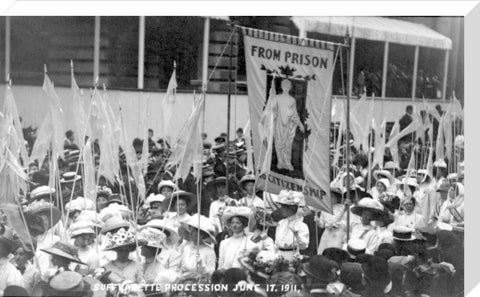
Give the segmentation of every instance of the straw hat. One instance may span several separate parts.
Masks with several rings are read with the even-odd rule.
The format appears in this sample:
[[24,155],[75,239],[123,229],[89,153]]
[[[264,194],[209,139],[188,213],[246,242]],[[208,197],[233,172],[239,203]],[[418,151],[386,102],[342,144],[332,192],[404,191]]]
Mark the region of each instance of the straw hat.
[[190,227],[193,227],[203,231],[208,234],[210,240],[214,243],[216,243],[216,239],[215,237],[216,233],[216,229],[214,225],[210,219],[202,215],[197,214],[193,214],[187,221],[183,222],[181,222],[181,226],[186,229],[189,230]]
[[255,182],[256,180],[255,176],[251,174],[246,174],[248,175],[243,176],[240,181],[240,185],[243,189],[244,186],[244,183],[251,182]]
[[95,228],[101,229],[103,225],[103,222],[100,217],[100,214],[95,211],[91,210],[83,210],[77,217],[77,222],[87,222],[89,223]]
[[179,240],[179,235],[177,231],[177,228],[174,228],[168,221],[159,219],[152,219],[139,229],[142,230],[145,228],[154,228],[159,230],[166,234],[168,240],[172,245],[176,244]]
[[73,238],[79,235],[86,234],[95,234],[94,228],[94,224],[91,222],[82,221],[78,221],[74,223],[73,223],[69,229],[70,237]]
[[42,249],[40,250],[47,253],[51,255],[58,256],[66,259],[72,262],[74,262],[85,265],[87,265],[79,259],[78,252],[78,248],[70,244],[64,243],[59,241],[55,243],[50,248]]
[[70,271],[62,271],[54,276],[50,281],[49,284],[51,288],[58,292],[64,292],[66,297],[76,293],[83,292],[85,286],[82,275],[76,272]]
[[128,229],[131,225],[120,216],[112,216],[104,222],[104,225],[101,231],[102,234],[105,234],[113,230],[121,228]]
[[138,244],[139,246],[144,245],[148,242],[144,239],[140,238],[135,239],[135,232],[132,228],[128,229],[122,228],[117,231],[113,233],[107,232],[105,237],[106,243],[105,251],[114,250],[123,247],[134,247]]
[[30,196],[31,199],[34,200],[38,200],[45,199],[50,200],[50,197],[51,195],[53,200],[55,197],[55,189],[48,186],[40,186],[31,191]]
[[384,164],[383,168],[387,170],[400,170],[400,169],[399,165],[395,162],[391,161],[389,161]]
[[190,210],[197,204],[197,200],[195,195],[192,193],[181,190],[177,191],[173,192],[171,198],[172,199],[172,203],[169,202],[171,201],[167,198],[164,202],[166,206],[167,209],[170,204],[172,208],[173,206],[180,197],[185,200],[187,204],[187,208]]
[[381,183],[385,186],[386,190],[388,190],[390,186],[390,182],[388,178],[381,178],[377,180],[377,184],[380,183]]
[[223,185],[221,184],[225,185],[227,182],[227,178],[225,176],[221,176],[216,178],[215,177],[214,184],[215,186],[219,185]]
[[39,201],[34,201],[30,204],[25,207],[24,211],[27,213],[38,216],[41,215],[47,216],[48,226],[47,228],[50,229],[57,224],[61,217],[61,213],[59,209],[54,206],[53,204],[41,200]]
[[77,197],[69,202],[65,205],[65,209],[68,211],[73,211],[78,210],[76,211],[91,210],[95,210],[95,204],[92,200],[82,197]]
[[416,239],[414,235],[413,234],[414,230],[410,228],[403,226],[397,226],[393,228],[393,237],[395,240],[404,241],[412,241]]
[[[239,206],[241,207],[239,207],[230,206],[225,208],[223,214],[221,218],[224,224],[228,223],[231,218],[236,217],[240,217],[244,218],[248,221],[250,226],[254,226],[256,222],[255,221],[254,215],[252,211],[249,207]],[[247,227],[249,226],[245,226],[243,227]]]
[[371,198],[366,197],[361,199],[356,206],[352,207],[351,211],[355,214],[361,216],[363,212],[363,211],[367,210],[371,211],[374,220],[377,218],[382,216],[384,207],[383,206],[380,202],[375,200]]
[[346,250],[352,259],[355,259],[357,255],[365,253],[366,249],[366,244],[364,240],[359,238],[352,238],[348,241],[347,245]]
[[126,206],[124,205],[114,204],[110,204],[110,205],[100,211],[100,218],[104,221],[113,216],[119,216],[124,218],[127,219],[132,215],[132,211]]
[[151,193],[147,198],[145,201],[145,207],[146,205],[149,209],[150,208],[152,203],[159,203],[163,204],[164,200],[165,202],[166,197],[160,194],[156,194]]
[[306,204],[304,195],[300,192],[283,190],[276,196],[273,196],[273,201],[276,203],[286,205],[290,205],[305,206]]
[[67,172],[63,174],[61,180],[60,178],[60,183],[63,184],[72,183],[78,181],[82,179],[82,177],[75,172]]
[[178,187],[173,181],[169,180],[162,180],[158,185],[158,192],[161,192],[162,188],[165,187],[169,187],[174,191],[178,189]]
[[139,234],[139,238],[140,238],[146,241],[146,242],[145,246],[159,249],[164,247],[164,245],[167,239],[167,237],[165,233],[156,228],[148,227],[144,228],[142,228]]
[[399,184],[399,185],[403,185],[405,184],[409,186],[417,188],[418,186],[418,184],[416,178],[411,177],[409,178],[405,178],[407,177],[403,178],[402,179]]
[[384,177],[388,179],[390,183],[394,183],[395,179],[395,178],[389,171],[385,170],[376,170],[373,172],[373,176],[378,182],[378,180],[383,178]]

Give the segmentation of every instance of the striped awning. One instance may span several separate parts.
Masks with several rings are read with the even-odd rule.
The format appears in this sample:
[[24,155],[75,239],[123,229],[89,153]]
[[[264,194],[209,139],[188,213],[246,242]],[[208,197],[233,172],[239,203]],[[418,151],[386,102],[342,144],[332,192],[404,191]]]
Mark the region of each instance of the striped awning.
[[295,16],[291,18],[294,23],[301,32],[316,32],[329,35],[340,36],[345,36],[347,32],[353,37],[363,39],[403,44],[415,46],[428,47],[448,50],[452,48],[452,40],[429,28],[421,24],[383,17],[340,17],[336,16],[332,17],[320,16],[305,17]]

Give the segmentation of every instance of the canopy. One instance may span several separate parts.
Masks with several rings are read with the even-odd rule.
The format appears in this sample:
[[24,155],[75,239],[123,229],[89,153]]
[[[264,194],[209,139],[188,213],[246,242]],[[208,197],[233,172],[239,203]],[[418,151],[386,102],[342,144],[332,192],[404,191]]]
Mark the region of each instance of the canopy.
[[295,16],[291,18],[294,23],[301,32],[316,32],[329,35],[340,36],[346,36],[347,30],[352,37],[363,39],[425,47],[437,48],[447,50],[452,49],[452,40],[437,32],[421,24],[414,23],[390,18],[380,17],[333,17],[319,16],[305,17]]

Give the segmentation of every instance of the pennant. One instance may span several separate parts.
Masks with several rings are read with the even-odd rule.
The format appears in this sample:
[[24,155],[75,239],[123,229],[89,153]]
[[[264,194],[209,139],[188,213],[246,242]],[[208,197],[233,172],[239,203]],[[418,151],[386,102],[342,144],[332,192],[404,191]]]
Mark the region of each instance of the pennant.
[[253,158],[252,143],[250,127],[250,119],[248,119],[246,124],[244,128],[245,136],[245,143],[247,155],[247,166],[246,164],[247,170],[247,174],[250,174],[254,172]]
[[162,101],[161,115],[161,119],[162,123],[161,126],[162,136],[165,141],[172,136],[170,130],[171,120],[171,116],[173,112],[173,107],[175,102],[176,90],[177,86],[176,75],[176,64],[174,60],[174,69],[170,78],[166,93]]
[[[397,119],[394,124],[391,131],[390,130],[389,141],[390,145],[389,147],[386,143],[385,147],[389,148],[392,156],[393,161],[397,164],[401,164],[399,163],[398,144],[398,138],[397,137],[400,131],[399,132],[400,129],[399,120]],[[390,142],[393,138],[394,140],[395,141],[391,142]]]
[[188,175],[193,165],[195,177],[199,179],[201,173],[198,172],[197,166],[202,165],[203,149],[203,144],[200,132],[200,119],[202,118],[203,110],[203,106],[205,103],[205,97],[202,95],[199,101],[195,106],[190,115],[184,128],[180,134],[169,162],[169,167],[178,165],[178,168],[176,169],[174,179],[177,180],[182,178],[185,179]]
[[269,96],[266,105],[259,122],[258,127],[260,138],[263,142],[264,154],[262,159],[261,166],[259,169],[258,175],[261,175],[263,173],[268,173],[270,170],[271,160],[273,145],[273,136],[275,127],[273,105],[272,101],[270,99],[276,96],[275,83],[275,76],[273,76],[269,93]]

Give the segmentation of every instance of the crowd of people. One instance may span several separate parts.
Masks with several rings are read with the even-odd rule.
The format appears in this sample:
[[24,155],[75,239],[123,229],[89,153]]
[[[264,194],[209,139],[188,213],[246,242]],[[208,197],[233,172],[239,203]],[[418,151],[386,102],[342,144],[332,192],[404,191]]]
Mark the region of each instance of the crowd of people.
[[[2,209],[2,234],[0,238],[0,295],[9,296],[360,296],[368,297],[385,296],[459,296],[463,294],[463,244],[464,200],[463,170],[450,173],[445,162],[436,161],[431,172],[425,168],[400,168],[400,164],[387,159],[381,167],[370,168],[360,152],[352,152],[350,168],[344,165],[335,170],[330,187],[332,213],[307,206],[303,193],[286,189],[275,195],[256,190],[257,178],[247,164],[247,144],[240,128],[235,139],[229,141],[226,134],[219,135],[212,145],[204,133],[204,154],[203,175],[199,183],[191,174],[184,180],[174,180],[175,168],[166,166],[171,149],[167,141],[153,139],[153,131],[149,131],[149,167],[145,174],[146,198],[141,200],[124,158],[120,157],[123,176],[113,183],[99,176],[94,199],[88,198],[84,190],[81,153],[72,130],[66,133],[64,159],[58,160],[61,177],[58,188],[49,187],[49,159],[42,164],[31,163],[27,171],[29,178],[29,191],[18,196],[22,207],[20,213],[27,230],[8,224],[8,210]],[[143,141],[135,138],[133,145],[139,157],[142,153]],[[94,146],[96,160],[101,152]]]

